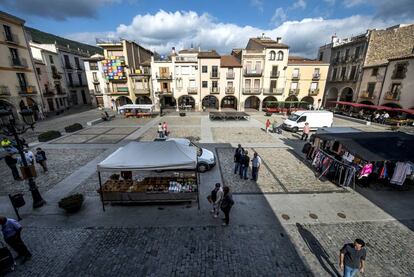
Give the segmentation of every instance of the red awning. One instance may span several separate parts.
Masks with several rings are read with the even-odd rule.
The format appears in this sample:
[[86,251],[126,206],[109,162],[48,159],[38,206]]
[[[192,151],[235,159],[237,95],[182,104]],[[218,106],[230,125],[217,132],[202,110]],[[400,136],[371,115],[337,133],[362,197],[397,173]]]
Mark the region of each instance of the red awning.
[[399,108],[397,109],[393,109],[398,111],[400,112],[409,114],[414,115],[414,109],[403,109]]
[[341,101],[332,101],[330,102],[336,104],[340,105],[344,105],[353,107],[358,108],[370,108],[373,106],[371,105],[364,104],[351,102]]

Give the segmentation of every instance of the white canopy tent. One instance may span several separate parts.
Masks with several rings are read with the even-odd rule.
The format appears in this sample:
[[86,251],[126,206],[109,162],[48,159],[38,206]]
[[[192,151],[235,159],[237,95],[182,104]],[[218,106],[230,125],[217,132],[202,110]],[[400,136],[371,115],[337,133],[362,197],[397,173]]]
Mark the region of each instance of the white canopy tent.
[[173,141],[158,141],[154,142],[131,142],[125,146],[121,147],[109,156],[97,166],[98,172],[107,171],[137,171],[160,170],[195,170],[197,166],[197,149],[194,147],[186,146]]

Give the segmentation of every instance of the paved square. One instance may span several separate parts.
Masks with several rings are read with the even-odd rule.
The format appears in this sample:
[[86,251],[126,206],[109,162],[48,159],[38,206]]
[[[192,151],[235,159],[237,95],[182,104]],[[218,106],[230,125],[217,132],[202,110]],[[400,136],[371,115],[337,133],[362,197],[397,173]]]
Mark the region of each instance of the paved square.
[[127,136],[123,134],[118,135],[114,135],[104,134],[102,135],[96,136],[96,137],[86,142],[89,144],[113,144],[117,143]]
[[77,133],[78,134],[86,135],[87,134],[92,134],[99,135],[107,132],[111,130],[113,128],[101,127],[89,127]]
[[[169,137],[174,138],[186,138],[191,137],[196,138],[200,138],[201,134],[200,128],[198,127],[169,127],[170,135]],[[138,139],[141,141],[152,141],[156,138],[158,137],[157,128],[158,127],[153,127],[148,130],[145,134]]]
[[137,130],[139,129],[135,127],[116,127],[105,133],[107,135],[113,135],[113,134],[118,135],[125,134],[123,135],[128,135]]
[[183,117],[175,116],[167,116],[159,119],[159,122],[162,123],[165,121],[169,126],[173,126],[177,125],[182,126],[197,125],[198,127],[201,123],[201,117],[187,116]]
[[94,134],[88,134],[90,135],[84,134],[79,135],[77,134],[73,134],[75,135],[70,135],[63,138],[57,140],[52,143],[57,144],[75,144],[84,143],[93,138],[97,136]]
[[259,128],[249,127],[251,128],[242,127],[238,128],[230,127],[213,127],[212,130],[214,141],[218,143],[236,143],[234,144],[242,143],[240,144],[247,143],[270,143],[277,142],[275,138],[268,134],[263,130]]

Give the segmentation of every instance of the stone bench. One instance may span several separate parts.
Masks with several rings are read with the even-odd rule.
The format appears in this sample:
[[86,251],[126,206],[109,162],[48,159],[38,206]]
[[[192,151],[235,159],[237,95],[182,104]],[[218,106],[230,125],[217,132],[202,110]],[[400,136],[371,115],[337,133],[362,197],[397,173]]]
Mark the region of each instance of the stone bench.
[[[105,121],[101,118],[97,118],[99,119],[95,119],[86,123],[88,124],[86,125],[91,126],[96,125]],[[109,120],[111,120],[115,118],[115,115],[110,115],[109,118]]]

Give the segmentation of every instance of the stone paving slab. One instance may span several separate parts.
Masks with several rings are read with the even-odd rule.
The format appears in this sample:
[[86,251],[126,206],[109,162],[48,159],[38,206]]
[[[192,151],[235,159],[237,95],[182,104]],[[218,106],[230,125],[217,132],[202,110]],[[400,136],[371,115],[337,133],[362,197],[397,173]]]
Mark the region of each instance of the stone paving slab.
[[77,133],[78,134],[86,135],[87,134],[92,134],[99,135],[107,132],[111,130],[113,128],[103,127],[89,127],[84,130]]
[[194,125],[199,125],[200,127],[201,121],[201,117],[189,116],[182,117],[176,116],[165,116],[161,118],[160,117],[159,122],[162,123],[165,121],[169,126],[173,126],[177,125],[181,126]]
[[115,144],[122,140],[122,139],[126,137],[126,135],[125,134],[113,135],[108,134],[105,134],[97,136],[96,137],[86,142],[89,144]]
[[316,178],[314,172],[304,164],[302,160],[298,159],[298,157],[294,155],[292,151],[288,149],[278,148],[254,148],[287,190],[289,192],[321,192],[330,191],[341,192],[343,189],[328,181],[323,182]]
[[[170,135],[171,138],[186,138],[191,137],[195,138],[199,140],[201,136],[201,132],[200,128],[192,127],[169,127]],[[141,141],[153,141],[158,135],[157,131],[157,127],[153,127],[148,130],[148,131],[144,133],[145,134],[138,139]]]
[[107,135],[113,135],[111,134],[119,135],[117,134],[122,135],[120,134],[128,135],[137,130],[139,128],[133,127],[116,127],[105,133]]
[[301,255],[307,262],[310,266],[315,276],[337,276],[339,260],[339,250],[346,243],[351,243],[357,238],[363,239],[367,244],[366,272],[364,276],[413,276],[414,268],[414,261],[412,258],[414,255],[414,220],[407,221],[367,222],[330,224],[305,224],[300,227],[293,225],[287,225],[286,229]]
[[270,134],[268,134],[263,130],[259,128],[249,127],[251,128],[242,127],[238,128],[230,127],[213,127],[212,129],[213,137],[216,143],[242,143],[240,144],[247,143],[268,143],[277,142],[277,139],[273,138]]
[[[257,183],[251,180],[251,164],[248,172],[248,180],[241,179],[238,174],[234,174],[234,148],[218,148],[217,150],[220,167],[223,181],[225,185],[230,187],[233,193],[280,193],[285,191],[283,189],[268,169],[266,166],[262,167],[259,173],[259,178]],[[253,149],[247,148],[250,158],[253,154]]]
[[143,126],[152,120],[152,118],[124,118],[123,116],[119,115],[118,114],[116,118],[106,122],[100,123],[99,126],[110,127],[115,127],[134,126]]
[[75,135],[70,135],[52,142],[54,144],[75,144],[84,143],[91,139],[96,137],[96,135],[94,134],[83,134],[79,135],[77,134],[73,134]]
[[[71,174],[80,167],[92,160],[101,153],[103,152],[103,149],[48,149],[46,152],[48,159],[47,163],[49,169],[49,173],[44,173],[40,166],[35,164],[38,175],[35,180],[37,185],[42,192],[46,191]],[[0,195],[6,195],[10,193],[24,192],[27,196],[30,195],[26,181],[17,181],[13,180],[10,170],[3,161],[0,164],[0,179],[2,180],[0,183]]]

